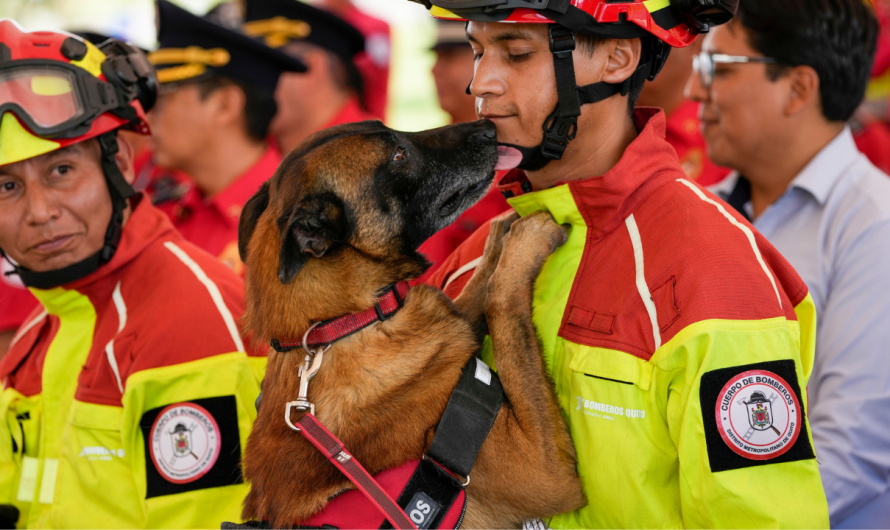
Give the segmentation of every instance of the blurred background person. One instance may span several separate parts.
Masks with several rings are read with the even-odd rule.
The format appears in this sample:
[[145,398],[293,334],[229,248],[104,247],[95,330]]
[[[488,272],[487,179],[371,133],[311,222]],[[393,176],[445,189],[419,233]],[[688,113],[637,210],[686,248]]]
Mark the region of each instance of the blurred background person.
[[[466,37],[466,23],[440,20],[437,24],[437,39],[432,48],[436,58],[432,71],[440,106],[449,116],[452,123],[468,122],[477,120],[476,107],[476,98],[466,91],[473,78],[475,65],[474,53]],[[417,282],[422,282],[433,274],[450,254],[482,225],[493,217],[507,210],[509,206],[496,185],[499,174],[488,193],[479,202],[456,219],[454,223],[443,229],[426,241],[418,250],[433,264]]]
[[478,119],[476,113],[476,98],[467,92],[467,88],[474,75],[475,63],[474,53],[466,37],[466,23],[438,20],[437,25],[437,39],[432,49],[436,57],[432,72],[435,82],[439,105],[450,117],[450,123],[470,122]]
[[390,64],[392,50],[390,28],[386,22],[369,14],[355,6],[351,0],[319,0],[318,5],[342,18],[361,32],[365,40],[365,48],[355,59],[355,63],[363,79],[364,89],[362,98],[363,108],[376,119],[384,120],[388,103]]
[[304,64],[247,36],[198,17],[164,0],[158,0],[159,26],[158,33],[159,49],[148,56],[155,67],[162,86],[158,104],[149,116],[153,137],[153,161],[161,168],[180,171],[188,176],[189,182],[179,183],[177,195],[159,198],[157,182],[151,189],[155,204],[167,214],[185,238],[215,256],[239,273],[243,270],[237,247],[237,230],[242,206],[274,172],[281,159],[278,149],[267,141],[269,125],[277,109],[273,94],[282,71],[305,71]]
[[701,50],[702,40],[700,36],[694,43],[685,48],[672,48],[667,61],[655,80],[646,82],[637,101],[637,107],[662,107],[667,117],[665,138],[674,148],[679,158],[681,166],[688,178],[706,186],[718,183],[730,173],[729,169],[715,165],[707,156],[705,142],[701,134],[698,116],[699,104],[684,97],[684,86],[692,71],[693,57]]
[[365,39],[358,30],[337,16],[296,0],[247,0],[243,29],[245,33],[307,65],[309,71],[302,73],[283,73],[274,94],[279,108],[270,129],[282,154],[287,154],[303,140],[318,131],[340,124],[375,119],[361,107],[362,79],[352,60],[364,49]]
[[869,4],[858,0],[743,0],[733,23],[716,28],[704,39],[703,52],[697,58],[697,72],[688,81],[687,96],[701,103],[703,134],[713,161],[736,170],[714,189],[776,247],[804,279],[816,307],[817,323],[814,363],[808,385],[808,414],[833,527],[890,528],[890,356],[887,352],[890,333],[890,179],[858,151],[847,122],[861,102],[871,73],[879,24]]

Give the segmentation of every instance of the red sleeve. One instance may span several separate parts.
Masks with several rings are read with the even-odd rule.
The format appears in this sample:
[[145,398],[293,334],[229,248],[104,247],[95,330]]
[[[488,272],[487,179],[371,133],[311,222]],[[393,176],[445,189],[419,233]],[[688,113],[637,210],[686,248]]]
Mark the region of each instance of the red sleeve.
[[26,320],[29,315],[38,304],[37,300],[28,290],[12,286],[1,280],[0,281],[0,332],[13,331],[20,327]]

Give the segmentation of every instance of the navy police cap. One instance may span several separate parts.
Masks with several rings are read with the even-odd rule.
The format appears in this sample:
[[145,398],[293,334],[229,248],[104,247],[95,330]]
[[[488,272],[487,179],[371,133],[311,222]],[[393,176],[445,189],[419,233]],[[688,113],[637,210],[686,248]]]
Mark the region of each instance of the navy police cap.
[[280,74],[285,71],[306,72],[306,66],[298,60],[268,47],[246,35],[225,28],[195,15],[165,0],[157,0],[159,20],[158,35],[159,49],[149,54],[148,59],[156,68],[159,81],[163,84],[216,74],[247,83],[270,94],[274,92]]
[[352,61],[355,55],[364,50],[365,43],[364,36],[354,27],[336,15],[295,0],[246,0],[244,32],[251,36],[260,38],[270,47],[279,48],[295,41],[308,42],[332,52],[348,63]]

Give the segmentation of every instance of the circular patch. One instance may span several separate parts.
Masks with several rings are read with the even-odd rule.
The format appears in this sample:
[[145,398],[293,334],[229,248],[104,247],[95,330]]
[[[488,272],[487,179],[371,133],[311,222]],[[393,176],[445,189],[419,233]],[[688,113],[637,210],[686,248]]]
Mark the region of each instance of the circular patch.
[[168,406],[161,411],[151,428],[151,457],[158,472],[168,481],[178,484],[190,483],[205,475],[215,464],[220,454],[221,438],[217,422],[207,410],[197,404],[186,402]]
[[786,381],[774,373],[763,370],[751,370],[738,375],[729,381],[719,393],[716,408],[716,417],[722,438],[733,451],[743,457],[755,460],[766,460],[778,457],[788,451],[794,444],[800,432],[801,418],[801,408],[797,397]]

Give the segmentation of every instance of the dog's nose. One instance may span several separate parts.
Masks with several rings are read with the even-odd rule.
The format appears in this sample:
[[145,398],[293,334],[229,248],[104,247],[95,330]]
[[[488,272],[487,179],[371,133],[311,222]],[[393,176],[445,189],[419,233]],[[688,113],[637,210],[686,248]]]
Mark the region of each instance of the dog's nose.
[[496,140],[497,132],[493,123],[487,120],[481,120],[477,122],[477,130],[472,133],[472,139],[476,141],[489,141]]

